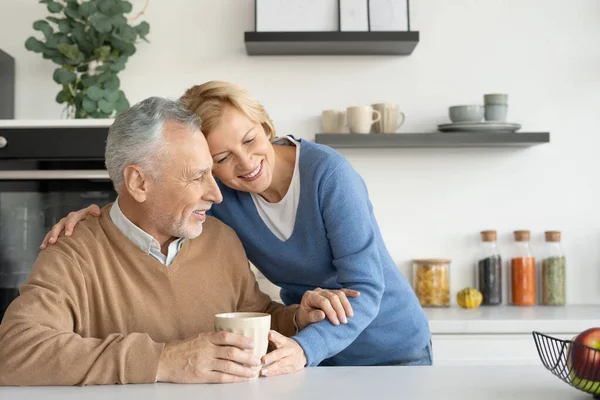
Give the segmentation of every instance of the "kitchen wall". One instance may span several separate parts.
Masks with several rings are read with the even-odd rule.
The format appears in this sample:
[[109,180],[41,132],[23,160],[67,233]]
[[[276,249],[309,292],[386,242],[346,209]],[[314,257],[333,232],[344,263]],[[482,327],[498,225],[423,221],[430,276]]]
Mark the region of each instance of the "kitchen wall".
[[[535,251],[539,251],[545,229],[563,230],[563,244],[568,256],[568,302],[572,304],[600,303],[600,165],[598,153],[600,134],[600,3],[596,0],[420,0],[411,2],[412,29],[420,31],[421,41],[410,57],[377,56],[297,57],[248,57],[244,52],[243,31],[253,29],[253,0],[152,0],[145,16],[151,25],[150,44],[140,44],[122,76],[122,84],[132,103],[152,95],[177,97],[190,85],[213,79],[231,80],[244,85],[267,106],[280,135],[291,134],[311,140],[319,129],[319,113],[323,109],[383,102],[397,102],[408,117],[400,132],[434,132],[438,123],[447,121],[447,105],[482,102],[482,93],[507,92],[510,96],[509,120],[523,124],[523,131],[551,131],[551,144],[524,149],[354,149],[341,151],[365,179],[386,244],[401,270],[409,275],[411,258],[452,257],[452,293],[473,283],[473,263],[481,229],[498,229],[502,249],[508,252],[514,229],[531,229]],[[16,116],[20,119],[60,119],[62,108],[53,101],[59,87],[51,79],[53,65],[23,48],[34,21],[45,15],[45,7],[33,1],[3,0],[0,6],[0,47],[17,58]],[[132,0],[136,11],[143,6],[144,0]]]

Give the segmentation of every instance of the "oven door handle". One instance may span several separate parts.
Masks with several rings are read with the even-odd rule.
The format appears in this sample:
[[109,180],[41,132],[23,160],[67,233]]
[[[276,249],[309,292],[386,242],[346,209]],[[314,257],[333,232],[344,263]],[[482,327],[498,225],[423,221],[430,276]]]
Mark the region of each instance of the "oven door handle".
[[0,173],[0,180],[110,180],[109,175],[107,170],[9,170],[2,170]]

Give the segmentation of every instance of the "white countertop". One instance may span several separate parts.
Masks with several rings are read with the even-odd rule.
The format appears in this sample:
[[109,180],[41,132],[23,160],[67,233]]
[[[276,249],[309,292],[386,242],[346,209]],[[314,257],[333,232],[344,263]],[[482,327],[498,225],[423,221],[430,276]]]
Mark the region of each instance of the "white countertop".
[[508,306],[504,305],[495,307],[490,306],[473,309],[463,309],[457,306],[446,308],[425,308],[426,313],[429,319],[430,327],[432,334],[529,334],[533,331],[538,331],[544,333],[578,333],[592,327],[600,327],[600,305],[570,305],[562,307],[556,307],[536,306],[530,307]]
[[236,384],[204,385],[189,385],[167,384],[92,386],[84,387],[28,387],[20,388],[6,387],[0,388],[0,398],[9,400],[82,400],[110,400],[133,399],[156,400],[200,400],[204,399],[261,400],[279,399],[292,400],[325,399],[330,400],[375,399],[411,400],[430,399],[441,400],[486,399],[537,400],[567,400],[572,399],[591,400],[592,396],[571,387],[554,376],[542,366],[536,367],[484,367],[320,367],[308,368],[293,374],[276,377],[264,378]]

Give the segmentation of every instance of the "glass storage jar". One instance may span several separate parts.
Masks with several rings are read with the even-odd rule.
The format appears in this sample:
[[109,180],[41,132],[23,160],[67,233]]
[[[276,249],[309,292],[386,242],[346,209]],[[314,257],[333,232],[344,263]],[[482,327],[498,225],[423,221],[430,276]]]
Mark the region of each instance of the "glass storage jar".
[[497,245],[497,232],[494,230],[481,231],[481,236],[482,242],[477,256],[476,275],[477,288],[482,294],[482,305],[500,305],[502,302],[502,258]]
[[546,241],[543,255],[541,273],[541,303],[544,305],[561,306],[566,304],[566,258],[560,243],[561,239],[561,232],[557,231],[548,231],[544,233]]
[[450,259],[415,259],[413,262],[413,287],[422,307],[450,307]]
[[530,233],[527,229],[513,232],[515,241],[512,253],[510,273],[511,277],[510,283],[511,304],[523,306],[531,306],[536,304],[536,265],[535,258],[529,245]]

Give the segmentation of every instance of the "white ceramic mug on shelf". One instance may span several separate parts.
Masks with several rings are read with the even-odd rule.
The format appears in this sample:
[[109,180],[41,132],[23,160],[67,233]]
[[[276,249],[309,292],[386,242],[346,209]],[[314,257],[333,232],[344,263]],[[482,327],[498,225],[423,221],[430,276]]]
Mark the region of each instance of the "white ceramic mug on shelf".
[[346,112],[347,116],[347,123],[350,133],[366,134],[370,133],[373,125],[381,120],[381,113],[373,108],[372,106],[356,106],[354,107],[348,107]]
[[323,110],[321,114],[321,125],[323,133],[342,133],[345,131],[346,119],[346,114],[345,110],[335,109],[330,110]]
[[399,106],[397,104],[385,103],[372,104],[374,109],[380,112],[381,116],[380,121],[375,124],[375,133],[395,133],[402,125],[405,121],[405,114],[399,110]]

